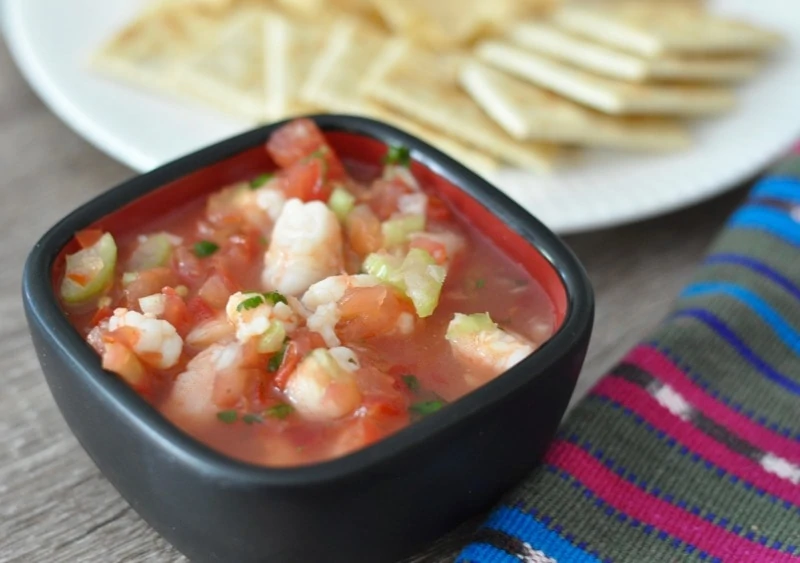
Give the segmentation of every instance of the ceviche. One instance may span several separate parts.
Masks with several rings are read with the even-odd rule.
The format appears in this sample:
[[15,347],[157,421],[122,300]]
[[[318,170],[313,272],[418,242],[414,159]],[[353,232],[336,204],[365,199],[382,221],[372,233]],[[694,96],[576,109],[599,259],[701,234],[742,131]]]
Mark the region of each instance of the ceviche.
[[382,167],[344,166],[313,121],[302,117],[274,131],[265,148],[278,168],[230,185],[171,210],[154,210],[152,221],[121,233],[89,228],[76,234],[79,250],[65,256],[64,273],[58,283],[63,309],[98,355],[103,368],[117,375],[183,431],[233,458],[268,466],[291,466],[332,459],[371,444],[440,409],[519,363],[554,334],[555,309],[537,281],[412,174],[408,149],[389,146]]

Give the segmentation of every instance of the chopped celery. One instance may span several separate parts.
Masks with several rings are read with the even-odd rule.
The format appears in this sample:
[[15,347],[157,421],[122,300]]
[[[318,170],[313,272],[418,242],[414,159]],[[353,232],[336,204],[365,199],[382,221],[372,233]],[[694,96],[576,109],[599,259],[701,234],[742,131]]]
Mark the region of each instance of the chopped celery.
[[111,281],[115,270],[117,259],[117,247],[113,237],[110,233],[104,233],[95,244],[66,257],[66,272],[60,288],[62,299],[68,304],[80,304],[101,294]]
[[121,280],[123,287],[126,287],[137,280],[139,277],[139,272],[124,272],[122,276]]
[[452,340],[461,336],[474,334],[479,332],[495,330],[497,326],[491,318],[488,313],[464,314],[460,313],[456,313],[450,323],[445,336],[447,340]]
[[260,338],[258,345],[258,353],[273,353],[281,350],[286,336],[285,328],[282,322],[278,321],[272,321],[264,334]]
[[344,221],[347,216],[354,207],[355,205],[356,198],[344,188],[338,185],[333,191],[328,201],[328,206],[334,213],[340,221]]
[[127,264],[128,270],[137,272],[163,266],[167,263],[171,256],[173,245],[170,236],[166,233],[161,232],[147,236],[138,246],[132,254]]
[[402,244],[408,240],[410,234],[424,230],[425,226],[425,219],[424,215],[413,215],[408,215],[387,220],[381,224],[384,246],[389,247],[396,246]]
[[424,318],[431,315],[438,304],[440,294],[446,275],[446,271],[444,267],[437,265],[430,253],[423,249],[413,248],[409,252],[403,263],[403,277],[406,287],[406,294],[411,300],[415,307],[417,315]]
[[395,287],[408,297],[413,303],[418,316],[423,317],[430,316],[438,304],[440,294],[446,275],[446,268],[437,265],[430,253],[423,249],[413,247],[402,261],[398,258],[390,255],[377,253],[369,255],[366,259],[363,266],[366,272]]

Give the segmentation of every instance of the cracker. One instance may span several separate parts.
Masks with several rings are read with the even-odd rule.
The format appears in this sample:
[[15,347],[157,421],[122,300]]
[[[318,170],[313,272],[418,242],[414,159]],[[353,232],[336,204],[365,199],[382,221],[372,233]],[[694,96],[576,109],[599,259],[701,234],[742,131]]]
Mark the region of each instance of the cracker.
[[696,53],[762,53],[773,50],[784,41],[779,34],[743,21],[714,15],[696,5],[666,0],[648,2],[627,0],[613,3],[596,3],[570,4],[555,12],[554,19],[560,26],[604,43],[647,56],[656,56],[667,52]]
[[264,86],[264,12],[257,10],[248,10],[230,21],[221,31],[217,42],[208,49],[199,54],[179,72],[178,85],[182,91],[204,101],[229,113],[262,122],[265,118],[266,97]]
[[643,84],[618,81],[596,75],[505,42],[497,41],[486,41],[477,46],[476,53],[479,59],[528,81],[535,85],[602,112],[617,115],[669,115],[682,116],[717,114],[728,111],[734,107],[735,99],[731,89],[714,86]]
[[264,69],[266,97],[265,110],[266,117],[271,120],[280,119],[313,111],[313,107],[300,100],[300,90],[313,63],[324,43],[326,28],[320,23],[297,20],[271,11],[265,18],[264,27]]
[[667,54],[654,58],[645,58],[604,45],[563,30],[547,21],[518,23],[508,30],[508,39],[520,46],[563,61],[585,70],[614,78],[637,81],[660,80],[710,82],[728,82],[741,81],[752,77],[760,67],[761,57],[750,55],[707,56],[701,55],[677,55]]
[[215,9],[210,10],[199,6],[188,7],[176,4],[173,8],[154,9],[146,11],[129,24],[114,34],[92,57],[89,64],[95,71],[143,88],[161,93],[180,94],[177,84],[178,72],[182,65],[186,64],[196,52],[214,41],[224,20]]
[[402,39],[396,38],[389,41],[375,63],[370,78],[364,85],[365,92],[373,99],[416,120],[456,138],[462,142],[485,151],[495,157],[521,167],[538,171],[548,171],[554,168],[567,151],[553,144],[522,142],[512,138],[489,117],[481,109],[458,85],[458,71],[464,59],[459,55],[436,54],[415,46]]
[[305,102],[331,112],[364,115],[390,124],[418,137],[463,163],[477,172],[485,175],[497,169],[499,165],[498,161],[482,152],[465,146],[449,137],[386,109],[362,95],[361,85],[367,78],[376,56],[386,45],[389,36],[350,18],[344,18],[333,24],[326,43],[310,71],[300,95]]
[[675,120],[645,117],[629,117],[609,116],[580,106],[551,93],[477,62],[470,62],[461,69],[460,78],[462,86],[485,111],[511,135],[520,140],[535,140],[589,146],[645,151],[666,151],[686,148],[690,143],[690,138],[686,129]]

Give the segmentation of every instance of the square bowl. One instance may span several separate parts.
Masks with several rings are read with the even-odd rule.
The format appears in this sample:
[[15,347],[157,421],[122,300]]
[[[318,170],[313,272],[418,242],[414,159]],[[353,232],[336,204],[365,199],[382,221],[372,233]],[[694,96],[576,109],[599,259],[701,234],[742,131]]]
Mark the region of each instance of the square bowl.
[[344,159],[377,164],[391,144],[411,148],[412,171],[424,186],[444,199],[538,280],[557,310],[558,330],[539,349],[503,374],[437,412],[372,445],[333,460],[298,467],[272,468],[245,463],[217,452],[176,427],[118,377],[102,369],[99,357],[69,322],[59,303],[56,281],[65,253],[75,251],[74,233],[89,226],[123,231],[180,203],[275,166],[263,147],[269,136],[288,121],[265,126],[224,141],[125,182],[91,200],[61,220],[38,241],[28,257],[23,274],[23,300],[30,333],[49,388],[71,430],[107,479],[152,527],[192,560],[248,563],[266,561],[383,562],[404,558],[489,507],[536,466],[561,421],[585,358],[594,318],[593,288],[578,260],[556,235],[492,185],[457,162],[422,141],[386,124],[355,116],[312,115],[330,145]]

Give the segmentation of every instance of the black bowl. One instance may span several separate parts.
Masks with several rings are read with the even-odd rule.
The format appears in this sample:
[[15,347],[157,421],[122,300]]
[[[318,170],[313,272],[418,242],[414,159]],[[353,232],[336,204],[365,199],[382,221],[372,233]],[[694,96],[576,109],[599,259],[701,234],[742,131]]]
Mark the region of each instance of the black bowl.
[[246,563],[258,561],[383,562],[406,557],[491,505],[536,466],[562,418],[583,363],[593,323],[593,292],[584,270],[573,254],[550,230],[482,178],[424,142],[385,124],[354,116],[312,116],[336,150],[349,157],[378,161],[388,143],[411,147],[415,173],[457,207],[498,244],[536,274],[560,310],[562,321],[558,332],[536,352],[503,375],[434,414],[373,445],[339,459],[296,468],[276,469],[246,464],[218,453],[179,430],[117,377],[102,369],[98,357],[68,321],[58,302],[54,278],[76,231],[93,224],[108,228],[126,228],[142,218],[229,181],[246,178],[272,164],[262,146],[280,123],[266,126],[209,147],[119,185],[78,208],[48,231],[30,252],[23,275],[23,300],[32,338],[49,387],[72,432],[110,482],[152,527],[192,560]]

